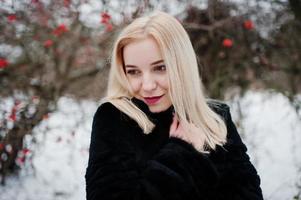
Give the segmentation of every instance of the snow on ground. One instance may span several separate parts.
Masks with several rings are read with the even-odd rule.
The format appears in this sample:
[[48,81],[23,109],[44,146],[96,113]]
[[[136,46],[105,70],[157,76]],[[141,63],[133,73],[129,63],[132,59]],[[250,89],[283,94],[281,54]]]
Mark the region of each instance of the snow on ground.
[[[88,159],[88,151],[92,121],[92,118],[99,104],[99,103],[87,101],[82,101],[78,103],[69,98],[64,97],[59,100],[58,111],[50,115],[48,119],[42,123],[34,130],[36,135],[37,145],[34,145],[33,166],[28,165],[22,169],[19,175],[14,177],[8,177],[6,187],[0,187],[0,200],[77,200],[81,200],[85,199],[85,183],[84,176]],[[297,156],[301,154],[301,147],[297,145],[301,143],[301,123],[292,107],[289,104],[286,98],[279,94],[272,94],[265,92],[249,92],[239,101],[241,108],[242,120],[238,129],[249,150],[249,154],[261,177],[263,191],[265,199],[280,200],[291,200],[296,193],[296,184],[300,178],[301,171],[297,175],[297,169],[301,167],[301,159]],[[237,99],[229,103],[233,120],[236,121],[239,117],[238,112]],[[33,137],[27,137],[26,140],[29,144]]]
[[[58,111],[50,115],[48,119],[41,124],[34,130],[37,142],[40,145],[35,145],[33,160],[34,171],[30,166],[20,172],[19,177],[9,177],[7,184],[4,188],[0,186],[0,200],[53,200],[81,200],[85,199],[85,186],[84,175],[88,158],[88,148],[90,140],[90,133],[93,115],[97,107],[97,103],[93,102],[85,101],[78,103],[71,99],[62,97],[58,103]],[[27,141],[30,142],[32,138],[28,136]]]
[[[239,101],[243,118],[242,123],[243,128],[239,128],[241,134],[248,147],[251,158],[257,169],[261,177],[262,187],[264,193],[265,199],[278,200],[292,200],[293,196],[297,194],[297,184],[301,185],[301,120],[292,106],[289,103],[287,98],[280,94],[265,92],[249,92]],[[233,102],[233,118],[237,119],[237,107]],[[300,118],[301,113],[299,113]]]

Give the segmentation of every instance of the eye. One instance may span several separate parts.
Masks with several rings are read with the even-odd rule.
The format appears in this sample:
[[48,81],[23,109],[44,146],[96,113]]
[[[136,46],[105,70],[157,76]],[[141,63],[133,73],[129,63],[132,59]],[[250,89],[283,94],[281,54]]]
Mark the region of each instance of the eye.
[[153,69],[155,69],[155,71],[165,71],[166,70],[166,66],[164,65],[159,65],[161,66],[157,66]]
[[127,71],[126,70],[126,74],[134,75],[138,75],[139,73],[139,71],[137,70],[132,69]]

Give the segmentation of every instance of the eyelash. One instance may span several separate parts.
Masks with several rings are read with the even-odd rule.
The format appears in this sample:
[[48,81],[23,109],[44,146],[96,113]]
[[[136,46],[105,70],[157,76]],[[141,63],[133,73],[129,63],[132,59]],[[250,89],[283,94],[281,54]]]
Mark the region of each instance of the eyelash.
[[136,75],[138,73],[134,73],[138,71],[139,70],[129,70],[125,73],[132,75]]
[[[166,66],[165,65],[162,65],[154,67],[157,69],[159,68],[159,71],[165,71],[166,70]],[[163,68],[163,69],[162,70],[162,68]]]
[[[165,71],[166,70],[166,66],[165,65],[162,65],[154,67],[155,71],[160,71],[158,72]],[[139,73],[139,71],[134,69],[132,70],[130,70],[126,71],[127,74],[132,75],[138,75]]]

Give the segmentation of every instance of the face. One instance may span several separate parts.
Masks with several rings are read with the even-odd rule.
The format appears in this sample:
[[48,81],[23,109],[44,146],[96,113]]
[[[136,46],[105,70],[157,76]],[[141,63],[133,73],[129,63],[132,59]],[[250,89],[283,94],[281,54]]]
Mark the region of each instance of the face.
[[143,101],[148,105],[150,111],[154,113],[163,111],[167,109],[172,105],[171,101],[169,97],[168,88],[169,88],[168,81],[168,77],[165,66],[164,61],[158,45],[154,38],[150,37],[146,37],[148,38],[134,40],[134,41],[126,45],[123,50],[123,55],[125,71],[127,77],[134,93],[134,97]]

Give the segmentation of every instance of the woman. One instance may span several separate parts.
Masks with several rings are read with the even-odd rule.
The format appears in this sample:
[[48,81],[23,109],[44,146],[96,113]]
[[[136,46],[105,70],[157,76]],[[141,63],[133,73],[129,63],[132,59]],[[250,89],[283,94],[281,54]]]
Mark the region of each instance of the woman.
[[187,33],[179,22],[171,16],[165,13],[157,11],[150,15],[136,19],[122,31],[115,43],[112,56],[107,96],[96,112],[93,120],[89,160],[86,175],[86,191],[88,200],[127,200],[176,200],[187,199],[230,200],[263,199],[260,187],[260,179],[246,152],[247,148],[242,141],[231,118],[229,107],[225,104],[211,100],[206,100],[203,93],[195,54]]

